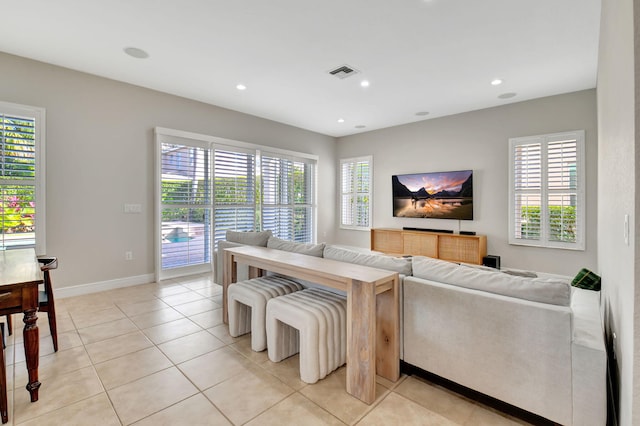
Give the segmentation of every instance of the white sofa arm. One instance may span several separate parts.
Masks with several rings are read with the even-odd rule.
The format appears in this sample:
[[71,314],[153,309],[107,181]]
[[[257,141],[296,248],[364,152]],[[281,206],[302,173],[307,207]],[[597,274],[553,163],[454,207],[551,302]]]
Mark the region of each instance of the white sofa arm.
[[[215,279],[217,284],[222,285],[224,265],[224,255],[223,250],[227,248],[239,247],[244,246],[244,244],[231,242],[224,240],[218,241],[218,248],[214,254],[215,260]],[[248,268],[245,266],[239,265],[238,270],[238,281],[242,281],[248,279]]]
[[572,383],[573,405],[573,425],[606,425],[607,411],[606,378],[607,360],[600,307],[600,292],[573,288],[571,306],[573,314],[572,333]]
[[573,287],[571,299],[571,309],[573,313],[573,321],[572,339],[575,344],[599,350],[605,351],[600,304],[600,292],[591,291]]

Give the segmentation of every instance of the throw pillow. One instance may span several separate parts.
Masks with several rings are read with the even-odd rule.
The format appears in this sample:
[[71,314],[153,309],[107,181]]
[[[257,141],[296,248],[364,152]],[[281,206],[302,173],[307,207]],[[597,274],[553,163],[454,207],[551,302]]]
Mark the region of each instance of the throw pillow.
[[572,282],[571,285],[575,287],[588,290],[599,291],[601,290],[601,277],[586,268],[582,268],[575,277]]
[[268,239],[272,236],[272,231],[268,230],[269,231],[252,232],[254,231],[242,232],[227,230],[226,233],[226,241],[233,242],[248,245],[266,247]]

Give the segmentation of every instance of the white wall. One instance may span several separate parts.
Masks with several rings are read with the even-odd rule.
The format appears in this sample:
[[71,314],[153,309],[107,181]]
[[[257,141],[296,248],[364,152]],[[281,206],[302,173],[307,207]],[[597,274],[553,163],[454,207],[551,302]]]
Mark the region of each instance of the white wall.
[[[636,290],[638,286],[638,241],[636,233],[639,200],[636,194],[638,186],[638,151],[635,147],[638,142],[636,127],[638,118],[638,77],[638,69],[636,62],[638,45],[634,46],[634,16],[638,19],[638,11],[633,0],[604,0],[602,4],[597,94],[598,102],[599,151],[598,168],[600,177],[598,187],[599,204],[598,209],[598,259],[603,281],[605,326],[618,336],[614,343],[620,380],[620,400],[619,425],[640,424],[640,353],[638,349],[640,330],[635,327],[634,313],[640,313],[638,300],[640,296]],[[624,241],[623,226],[625,213],[629,215],[631,232],[629,244]]]
[[[45,108],[47,116],[47,253],[59,257],[60,265],[55,278],[56,286],[63,287],[102,282],[151,274],[154,270],[153,234],[154,160],[153,127],[160,126],[319,155],[318,187],[319,209],[318,235],[331,239],[336,210],[334,200],[336,166],[334,138],[233,111],[50,65],[0,53],[0,100]],[[144,211],[141,215],[123,214],[123,203],[140,203]],[[133,250],[134,261],[124,261],[125,250]]]
[[[338,139],[338,158],[372,154],[374,161],[374,189],[373,226],[399,228],[404,226],[428,228],[475,231],[488,236],[488,253],[501,256],[502,266],[574,275],[583,267],[596,268],[596,190],[597,174],[596,108],[595,89],[476,111],[345,137]],[[586,251],[578,251],[512,246],[508,244],[508,138],[550,133],[583,129],[586,133],[587,182],[586,201],[587,226]],[[392,217],[391,176],[395,174],[455,170],[474,169],[474,221],[426,219],[405,219]],[[335,235],[338,243],[362,246],[369,246],[369,233],[360,231],[341,230]]]

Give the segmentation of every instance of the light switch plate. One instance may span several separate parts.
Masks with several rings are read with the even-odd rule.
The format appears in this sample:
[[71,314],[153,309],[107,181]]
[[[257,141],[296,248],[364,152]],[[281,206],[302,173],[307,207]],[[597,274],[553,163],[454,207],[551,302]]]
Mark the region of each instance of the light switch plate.
[[627,214],[625,214],[624,219],[624,240],[626,245],[629,245],[629,215]]

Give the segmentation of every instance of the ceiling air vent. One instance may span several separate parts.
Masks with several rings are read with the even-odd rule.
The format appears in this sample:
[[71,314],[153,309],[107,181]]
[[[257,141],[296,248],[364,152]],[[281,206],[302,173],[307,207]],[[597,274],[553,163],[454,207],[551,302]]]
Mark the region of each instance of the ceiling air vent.
[[347,65],[343,65],[341,66],[336,68],[328,72],[330,74],[337,77],[341,79],[347,78],[348,77],[359,73],[359,71],[354,68]]

